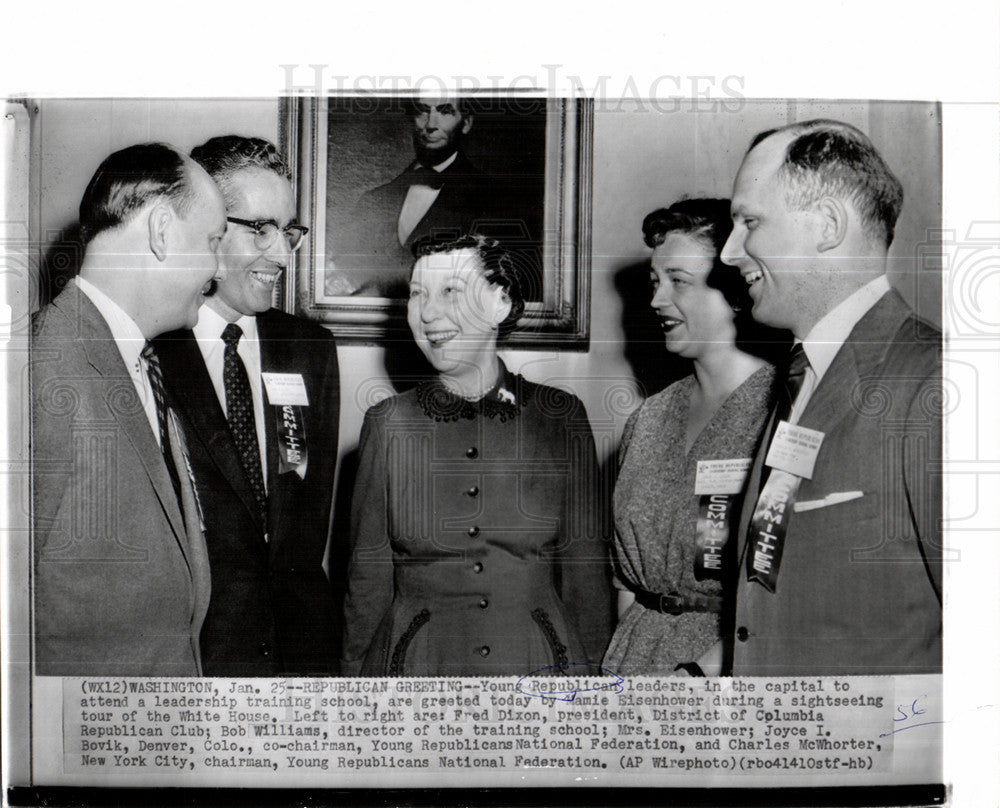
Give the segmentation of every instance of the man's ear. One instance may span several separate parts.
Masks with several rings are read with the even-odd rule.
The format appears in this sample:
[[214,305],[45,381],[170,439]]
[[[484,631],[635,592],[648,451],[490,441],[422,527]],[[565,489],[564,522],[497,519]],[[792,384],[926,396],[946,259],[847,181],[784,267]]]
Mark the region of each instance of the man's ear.
[[464,114],[461,126],[461,131],[464,136],[471,130],[473,124],[474,118],[472,114]]
[[160,262],[166,260],[168,253],[168,239],[170,227],[175,216],[169,205],[161,204],[155,204],[149,213],[147,223],[150,250]]
[[816,203],[815,210],[819,217],[819,239],[817,245],[817,252],[824,252],[835,249],[843,243],[847,235],[850,217],[848,209],[840,199],[827,195]]

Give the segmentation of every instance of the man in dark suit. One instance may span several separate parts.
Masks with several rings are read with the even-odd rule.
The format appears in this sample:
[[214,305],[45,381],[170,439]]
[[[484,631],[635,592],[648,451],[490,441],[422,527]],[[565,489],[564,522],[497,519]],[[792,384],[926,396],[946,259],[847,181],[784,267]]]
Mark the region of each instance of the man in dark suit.
[[201,639],[204,668],[208,675],[235,676],[317,675],[334,673],[337,651],[333,591],[322,567],[328,539],[338,443],[339,381],[336,347],[329,332],[317,324],[271,308],[274,290],[307,229],[295,222],[296,206],[286,167],[272,144],[261,139],[232,136],[214,138],[193,150],[192,157],[216,180],[226,201],[229,226],[221,245],[219,279],[215,293],[208,298],[192,331],[174,332],[158,340],[167,387],[193,426],[188,446],[203,508],[213,581],[212,596]]
[[854,127],[835,121],[810,121],[763,133],[755,139],[737,176],[732,201],[734,228],[721,257],[738,268],[749,285],[754,317],[765,324],[791,329],[796,341],[769,435],[755,458],[741,527],[733,652],[734,675],[799,675],[932,673],[941,671],[941,333],[913,315],[885,278],[887,254],[902,203],[902,188],[868,138]]
[[415,242],[428,235],[455,238],[463,234],[487,234],[500,239],[516,249],[540,238],[540,222],[512,187],[476,167],[462,151],[462,142],[473,127],[474,115],[468,99],[422,98],[407,104],[406,113],[413,126],[412,133],[415,161],[396,178],[365,193],[356,205],[346,229],[334,246],[336,272],[327,273],[326,292],[332,295],[374,295],[395,298],[405,298]]
[[35,672],[42,675],[191,676],[202,674],[198,637],[209,601],[209,565],[185,443],[184,425],[166,399],[157,358],[148,341],[165,330],[192,325],[217,268],[216,249],[226,228],[224,203],[218,189],[202,169],[168,145],[150,144],[117,151],[103,162],[88,185],[80,206],[81,233],[86,249],[79,276],[34,318],[31,348],[32,459],[33,465]]

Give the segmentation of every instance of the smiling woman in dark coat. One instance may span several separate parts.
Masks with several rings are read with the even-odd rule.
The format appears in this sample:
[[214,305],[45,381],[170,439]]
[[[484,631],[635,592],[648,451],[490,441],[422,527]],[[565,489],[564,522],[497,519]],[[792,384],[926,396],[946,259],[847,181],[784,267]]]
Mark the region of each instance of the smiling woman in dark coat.
[[523,310],[515,268],[497,241],[468,236],[446,244],[422,244],[411,275],[408,320],[416,342],[439,375],[370,409],[366,415],[360,442],[360,465],[352,508],[352,549],[346,602],[343,672],[348,675],[438,676],[522,675],[541,669],[564,673],[572,663],[599,662],[610,634],[611,601],[608,577],[608,547],[602,532],[594,442],[584,407],[575,396],[510,373],[497,355],[497,334],[515,323]]

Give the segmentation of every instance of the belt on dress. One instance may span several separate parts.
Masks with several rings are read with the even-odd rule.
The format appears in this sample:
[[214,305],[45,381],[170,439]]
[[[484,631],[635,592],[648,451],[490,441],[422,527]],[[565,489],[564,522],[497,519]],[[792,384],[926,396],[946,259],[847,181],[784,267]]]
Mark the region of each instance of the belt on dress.
[[636,601],[645,608],[665,614],[678,615],[687,612],[720,613],[723,609],[723,599],[717,596],[697,595],[684,596],[674,591],[665,594],[655,593],[644,589],[634,588]]

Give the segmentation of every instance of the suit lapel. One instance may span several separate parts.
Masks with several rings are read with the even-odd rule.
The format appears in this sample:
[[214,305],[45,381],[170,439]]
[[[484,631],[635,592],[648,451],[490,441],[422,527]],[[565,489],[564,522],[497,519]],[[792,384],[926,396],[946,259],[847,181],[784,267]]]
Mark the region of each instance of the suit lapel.
[[[799,421],[799,425],[826,433],[832,432],[847,417],[858,412],[859,403],[856,398],[860,389],[859,382],[869,375],[880,362],[895,334],[909,315],[909,309],[895,290],[889,290],[866,314],[856,325],[836,355],[810,399]],[[741,516],[738,557],[742,568],[749,525],[757,499],[757,495],[746,498]],[[768,447],[762,444],[754,463],[748,486],[747,492],[758,492],[764,468],[763,463]],[[822,448],[817,464],[822,460]]]
[[171,391],[182,407],[196,439],[202,442],[219,472],[227,481],[256,523],[264,530],[249,481],[211,379],[194,335],[189,330],[176,340],[172,340],[169,349],[164,351],[175,379],[184,379],[184,383],[172,385]]
[[801,426],[830,432],[844,418],[858,411],[859,382],[871,374],[874,368],[880,364],[889,344],[910,312],[896,291],[890,289],[866,314],[854,327],[807,404],[800,420]]
[[825,432],[832,430],[837,423],[854,411],[852,404],[852,395],[857,386],[858,372],[854,352],[849,344],[845,343],[838,352],[808,402],[799,420],[799,425],[808,428]]
[[[184,431],[179,424],[175,413],[171,408],[169,421],[170,435],[170,445],[175,465],[178,470],[183,513],[186,530],[181,546],[192,578],[194,619],[192,624],[201,625],[206,615],[210,599],[211,585],[210,567],[205,534],[204,514],[197,490]],[[199,643],[195,642],[193,648],[200,670],[201,660]]]
[[[74,284],[60,295],[53,304],[62,309],[73,322],[79,322],[81,345],[91,366],[103,377],[109,388],[125,383],[132,389],[132,381],[108,326],[95,306]],[[129,441],[146,472],[177,537],[185,544],[186,532],[180,507],[161,451],[143,409],[111,406],[110,410]],[[112,391],[108,389],[109,399]]]
[[[455,230],[455,220],[448,211],[453,205],[450,198],[455,192],[455,184],[464,175],[468,173],[470,164],[463,152],[459,150],[454,161],[440,173],[442,184],[435,199],[413,229],[402,246],[409,252],[415,242],[429,231],[440,229]],[[394,224],[398,222],[409,188],[409,182],[405,182],[402,192],[399,208]]]

